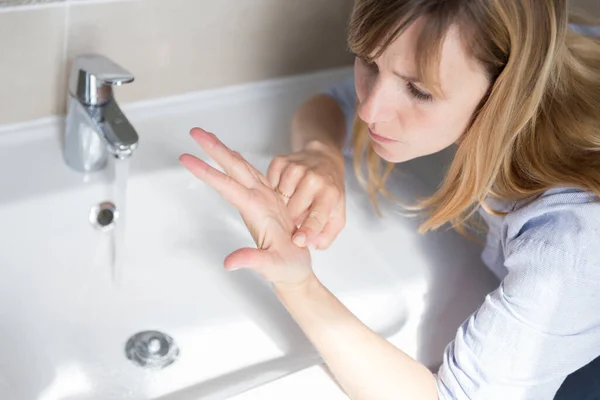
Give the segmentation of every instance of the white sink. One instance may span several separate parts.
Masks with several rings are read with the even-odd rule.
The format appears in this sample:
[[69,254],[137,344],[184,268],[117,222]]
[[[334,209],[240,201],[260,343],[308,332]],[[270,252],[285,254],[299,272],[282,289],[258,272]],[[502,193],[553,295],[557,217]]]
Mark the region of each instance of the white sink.
[[[0,319],[4,327],[0,330],[0,397],[15,399],[145,399],[186,400],[226,398],[320,362],[318,355],[272,292],[271,286],[248,270],[225,272],[222,261],[233,249],[254,245],[236,211],[203,183],[193,178],[176,160],[181,152],[200,152],[188,135],[189,127],[200,126],[215,132],[229,145],[242,153],[263,172],[274,154],[287,150],[288,120],[295,107],[309,95],[348,73],[347,69],[270,83],[253,85],[124,107],[140,136],[140,147],[132,158],[125,215],[127,259],[115,283],[112,270],[113,233],[97,231],[89,222],[90,209],[102,201],[116,201],[110,170],[85,177],[64,164],[60,150],[61,120],[50,120],[28,125],[0,128],[0,168],[3,186],[0,196]],[[456,284],[465,264],[480,266],[475,247],[451,234],[434,236],[432,249],[413,231],[417,223],[388,215],[387,221],[376,219],[348,170],[348,224],[330,250],[313,253],[316,275],[363,321],[425,363],[433,365],[442,357],[423,352],[421,339],[433,333],[421,331],[429,308],[427,299],[431,294],[433,253],[452,245],[456,258],[447,265],[461,265],[451,274]],[[125,358],[125,344],[131,335],[150,329],[170,334],[181,351],[177,360],[162,370],[147,370]],[[467,295],[436,296],[443,301],[444,328],[436,327],[433,349],[443,347],[460,321],[470,313],[495,281],[483,272],[483,283],[470,285]],[[419,186],[419,177],[399,178]],[[452,303],[460,306],[458,311],[446,310]]]

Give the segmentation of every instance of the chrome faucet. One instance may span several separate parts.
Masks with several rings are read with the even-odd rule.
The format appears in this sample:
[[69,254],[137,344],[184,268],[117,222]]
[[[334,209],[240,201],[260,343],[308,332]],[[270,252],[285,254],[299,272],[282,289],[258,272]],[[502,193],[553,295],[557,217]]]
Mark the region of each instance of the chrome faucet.
[[133,75],[107,58],[100,55],[88,54],[77,56],[74,61],[69,79],[69,90],[67,106],[66,130],[64,140],[64,157],[67,164],[76,170],[84,172],[98,171],[106,166],[109,154],[117,158],[126,158],[132,155],[138,144],[138,136],[135,130],[120,109],[113,96],[112,86],[118,86],[134,81]]

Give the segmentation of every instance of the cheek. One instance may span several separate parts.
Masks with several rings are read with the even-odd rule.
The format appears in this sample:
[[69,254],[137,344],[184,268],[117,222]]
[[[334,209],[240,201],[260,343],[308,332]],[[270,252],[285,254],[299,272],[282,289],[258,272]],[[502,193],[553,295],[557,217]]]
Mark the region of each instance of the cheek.
[[456,120],[458,116],[443,109],[430,109],[429,112],[416,113],[414,123],[421,127],[421,134],[418,138],[421,142],[424,148],[431,149],[435,151],[440,150],[450,145],[456,141],[462,133],[463,129],[463,124]]
[[432,118],[432,122],[435,126],[435,128],[438,132],[438,136],[443,143],[444,144],[449,145],[457,141],[465,131],[472,115],[472,111],[464,108],[459,108],[452,111],[445,110]]
[[408,105],[398,109],[393,122],[386,126],[385,133],[397,139],[401,143],[387,144],[382,144],[372,141],[373,148],[378,155],[387,161],[396,163],[403,162],[440,151],[454,143],[460,134],[453,125],[451,116],[447,113],[435,108],[435,106],[429,107],[412,107]]
[[355,87],[356,92],[359,103],[363,102],[369,92],[370,88],[370,82],[371,80],[369,72],[364,69],[360,64],[359,61],[355,61],[354,71]]

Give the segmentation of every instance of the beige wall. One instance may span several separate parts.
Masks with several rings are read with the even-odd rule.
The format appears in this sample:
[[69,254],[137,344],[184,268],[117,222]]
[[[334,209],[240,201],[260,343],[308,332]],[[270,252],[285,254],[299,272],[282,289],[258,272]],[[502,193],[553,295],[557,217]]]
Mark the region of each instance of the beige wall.
[[595,16],[600,18],[600,0],[570,0],[571,5],[589,12]]
[[0,76],[4,77],[0,91],[0,125],[63,113],[66,95],[66,81],[70,60],[80,52],[97,52],[107,56],[135,74],[136,82],[117,90],[117,97],[124,102],[170,95],[202,89],[340,66],[350,65],[351,61],[345,45],[346,24],[353,0],[130,0],[117,2],[44,6],[0,12]]
[[[68,68],[74,55],[84,52],[97,52],[108,56],[135,74],[137,80],[132,84],[118,89],[117,97],[124,102],[170,95],[207,88],[311,71],[351,64],[351,59],[345,50],[345,33],[352,0],[136,0],[86,3],[79,0],[65,0],[55,6],[31,6],[0,12],[0,75],[3,79],[0,88],[0,125],[64,113]],[[571,0],[571,4],[583,8],[600,17],[600,0]]]

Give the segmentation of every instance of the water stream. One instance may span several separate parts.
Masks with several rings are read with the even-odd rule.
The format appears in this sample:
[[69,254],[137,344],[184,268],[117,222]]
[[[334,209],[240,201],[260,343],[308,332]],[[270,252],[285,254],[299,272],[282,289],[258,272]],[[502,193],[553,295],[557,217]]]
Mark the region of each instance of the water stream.
[[112,274],[113,282],[118,284],[126,261],[127,252],[125,239],[127,212],[126,210],[127,190],[127,184],[129,172],[129,158],[123,159],[114,159],[114,195],[115,203],[118,214],[115,225],[115,229],[113,232],[113,267]]

